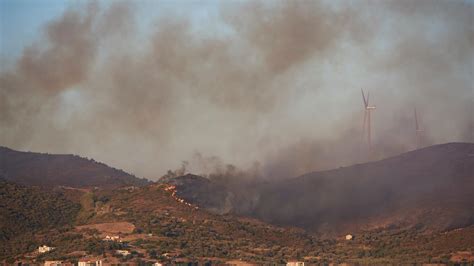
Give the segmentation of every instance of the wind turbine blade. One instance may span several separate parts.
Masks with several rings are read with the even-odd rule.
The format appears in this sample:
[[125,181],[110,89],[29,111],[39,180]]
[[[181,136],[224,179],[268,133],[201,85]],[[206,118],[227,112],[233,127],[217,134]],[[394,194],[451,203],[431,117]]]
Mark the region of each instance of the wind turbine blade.
[[371,136],[371,111],[369,108],[368,113],[368,139],[369,151],[370,151],[372,147]]
[[363,98],[364,103],[364,107],[367,107],[368,105],[368,103],[365,97],[365,95],[363,89],[361,89],[361,91]]
[[366,126],[367,114],[367,110],[365,110],[364,113],[363,125],[362,130],[362,143],[364,142],[365,134]]
[[415,118],[415,122],[417,132],[419,129],[418,119],[417,114],[416,107],[414,110]]
[[370,92],[369,93],[368,91],[367,96],[366,106],[369,106],[369,102]]

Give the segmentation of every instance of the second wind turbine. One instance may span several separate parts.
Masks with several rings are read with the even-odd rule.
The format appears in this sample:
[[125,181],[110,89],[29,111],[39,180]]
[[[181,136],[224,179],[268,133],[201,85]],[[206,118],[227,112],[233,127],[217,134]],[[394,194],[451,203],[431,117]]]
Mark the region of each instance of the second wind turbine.
[[364,109],[363,132],[363,136],[364,136],[366,131],[367,133],[367,141],[369,150],[371,150],[372,146],[371,135],[371,112],[375,110],[377,106],[370,106],[369,103],[369,92],[367,92],[367,98],[362,88],[361,90],[362,96],[363,97]]

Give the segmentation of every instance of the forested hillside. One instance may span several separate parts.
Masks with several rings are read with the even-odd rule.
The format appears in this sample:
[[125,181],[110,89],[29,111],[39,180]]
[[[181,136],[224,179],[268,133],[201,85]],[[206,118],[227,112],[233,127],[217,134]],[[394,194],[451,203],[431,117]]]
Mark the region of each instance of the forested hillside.
[[13,254],[18,251],[25,251],[37,247],[33,236],[41,232],[46,232],[53,229],[57,230],[70,227],[74,224],[76,216],[80,209],[80,205],[66,199],[61,193],[45,191],[38,188],[32,188],[19,185],[0,179],[0,254]]
[[106,187],[110,188],[128,185],[142,186],[148,184],[148,180],[136,177],[125,172],[95,161],[95,160],[83,158],[75,155],[59,155],[29,152],[23,152],[17,151],[4,147],[0,147],[0,176],[4,176],[5,179],[20,184],[32,186],[43,186],[47,187],[56,186],[85,187]]

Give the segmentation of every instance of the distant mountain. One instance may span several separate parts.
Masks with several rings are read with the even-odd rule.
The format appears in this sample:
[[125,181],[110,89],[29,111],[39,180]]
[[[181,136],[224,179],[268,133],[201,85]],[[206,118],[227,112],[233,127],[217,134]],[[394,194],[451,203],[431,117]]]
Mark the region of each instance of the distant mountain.
[[[223,184],[211,184],[204,182],[193,191],[196,182],[185,181],[186,177],[182,177],[177,187],[179,195],[189,201],[211,209],[228,210],[240,214],[251,216],[274,224],[296,226],[314,231],[329,233],[336,233],[384,227],[420,227],[429,230],[445,230],[474,224],[474,144],[466,143],[449,143],[425,148],[383,160],[320,172],[314,172],[298,177],[276,182],[241,185],[239,189]],[[220,197],[220,203],[214,199],[220,195],[225,195]],[[212,202],[210,206],[205,205],[206,202]]]
[[85,187],[107,187],[112,188],[127,185],[143,186],[150,182],[145,179],[140,179],[121,170],[116,169],[90,159],[83,158],[75,155],[59,155],[29,152],[23,152],[17,151],[4,147],[0,147],[0,176],[7,180],[20,184],[32,186],[43,186],[47,187],[56,186]]

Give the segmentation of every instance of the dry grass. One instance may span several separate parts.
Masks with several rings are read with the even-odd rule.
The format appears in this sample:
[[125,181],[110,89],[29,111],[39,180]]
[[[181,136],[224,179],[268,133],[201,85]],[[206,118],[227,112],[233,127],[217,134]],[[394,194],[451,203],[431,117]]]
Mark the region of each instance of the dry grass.
[[111,234],[128,233],[132,233],[135,228],[135,227],[132,223],[126,222],[113,222],[111,223],[104,223],[85,225],[80,226],[76,226],[77,231],[78,230],[87,229],[95,229],[99,231],[104,234],[110,233]]

